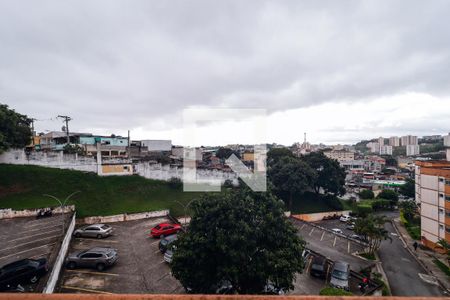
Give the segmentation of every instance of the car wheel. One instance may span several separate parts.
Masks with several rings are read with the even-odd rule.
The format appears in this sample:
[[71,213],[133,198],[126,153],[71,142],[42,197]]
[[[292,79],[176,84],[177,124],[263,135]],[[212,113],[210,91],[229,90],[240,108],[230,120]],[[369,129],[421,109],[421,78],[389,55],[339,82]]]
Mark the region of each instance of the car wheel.
[[96,267],[98,271],[103,271],[105,269],[105,265],[102,263],[98,263]]
[[101,239],[102,237],[101,233],[100,235],[99,233],[97,236],[98,239]]
[[75,235],[76,238],[80,238],[81,237],[81,233],[77,232]]
[[31,278],[30,279],[31,284],[32,283],[36,283],[38,281],[38,277],[36,275],[34,276]]
[[71,269],[75,269],[76,267],[76,263],[75,262],[71,262],[68,264],[68,268]]

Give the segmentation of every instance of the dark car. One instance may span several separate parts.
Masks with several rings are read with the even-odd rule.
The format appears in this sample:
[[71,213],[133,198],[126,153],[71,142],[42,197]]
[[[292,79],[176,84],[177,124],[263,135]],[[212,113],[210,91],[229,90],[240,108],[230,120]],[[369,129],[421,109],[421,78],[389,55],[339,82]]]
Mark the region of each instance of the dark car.
[[159,250],[162,252],[160,253],[165,253],[167,249],[169,249],[172,244],[177,240],[177,236],[176,234],[174,235],[170,235],[162,239],[159,243]]
[[7,290],[16,287],[20,284],[31,283],[35,283],[44,275],[48,272],[48,264],[47,259],[43,258],[37,260],[29,259],[25,259],[13,262],[4,266],[0,270],[0,290]]
[[111,248],[95,247],[88,250],[77,252],[70,254],[66,260],[66,264],[68,268],[73,269],[79,267],[90,268],[94,268],[99,271],[103,271],[107,267],[112,266],[117,261],[118,257],[117,250]]
[[327,273],[327,262],[325,257],[319,256],[315,256],[312,261],[311,263],[310,274],[312,276],[321,278],[325,278]]

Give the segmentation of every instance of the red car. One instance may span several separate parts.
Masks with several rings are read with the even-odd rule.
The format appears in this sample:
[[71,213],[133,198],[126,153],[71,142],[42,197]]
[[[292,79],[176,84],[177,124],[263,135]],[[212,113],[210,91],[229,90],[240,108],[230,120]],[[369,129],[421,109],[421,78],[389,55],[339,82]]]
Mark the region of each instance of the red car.
[[149,236],[156,237],[161,237],[176,233],[180,230],[181,230],[181,226],[178,224],[162,223],[160,224],[159,224],[153,228],[152,228],[150,233]]

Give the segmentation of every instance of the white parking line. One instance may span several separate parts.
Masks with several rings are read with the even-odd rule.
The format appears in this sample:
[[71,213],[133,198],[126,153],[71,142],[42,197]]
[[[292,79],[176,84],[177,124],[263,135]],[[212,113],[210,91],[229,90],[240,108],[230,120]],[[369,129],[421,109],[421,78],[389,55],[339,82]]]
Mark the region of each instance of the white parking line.
[[351,244],[349,240],[348,243],[348,253],[350,253]]
[[56,230],[47,231],[42,233],[38,233],[33,235],[27,236],[25,236],[11,240],[6,241],[8,242],[11,242],[20,240],[30,238],[41,235],[47,234],[52,232],[61,231],[61,229],[54,229]]
[[312,233],[313,233],[314,229],[313,227],[309,234],[310,237]]
[[119,243],[119,241],[113,240],[111,240],[107,238],[103,239],[102,237],[102,239],[90,238],[76,238],[74,239],[82,242],[85,241],[95,242],[99,242],[114,243]]
[[63,285],[62,287],[63,289],[76,290],[85,292],[89,293],[106,294],[112,294],[114,293],[108,292],[97,290],[85,288],[76,287]]
[[325,232],[324,230],[321,236],[320,241],[322,241],[324,237],[325,233]]
[[154,254],[160,253],[160,250],[159,249],[155,251]]
[[333,246],[334,248],[336,243],[337,237],[337,236],[335,236],[333,244]]
[[66,269],[67,272],[74,273],[89,274],[98,275],[113,276],[117,277],[121,275],[114,273],[101,272],[97,272],[82,270],[74,270]]
[[160,242],[161,241],[157,240],[153,242],[149,245],[153,245],[156,244]]
[[32,248],[18,252],[15,252],[9,255],[8,255],[1,257],[0,256],[0,260],[5,258],[20,254],[27,252],[33,251],[33,250],[45,247],[51,246],[57,243],[55,242],[56,243],[52,243],[37,247],[33,248]]
[[305,224],[303,224],[300,229],[301,230],[307,225]]
[[44,238],[37,240],[16,245],[12,247],[9,247],[0,249],[0,252],[4,252],[3,251],[12,249],[25,245],[41,241],[50,239],[55,238],[61,236],[59,235],[55,235],[57,236],[53,236],[45,238]]

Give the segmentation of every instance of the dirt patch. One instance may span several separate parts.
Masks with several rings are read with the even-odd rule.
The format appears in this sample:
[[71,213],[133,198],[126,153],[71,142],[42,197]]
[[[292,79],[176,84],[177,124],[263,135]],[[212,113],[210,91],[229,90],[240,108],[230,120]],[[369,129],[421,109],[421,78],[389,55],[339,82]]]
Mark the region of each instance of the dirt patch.
[[13,194],[22,193],[30,191],[31,189],[22,185],[16,184],[8,187],[2,186],[0,186],[0,198]]

